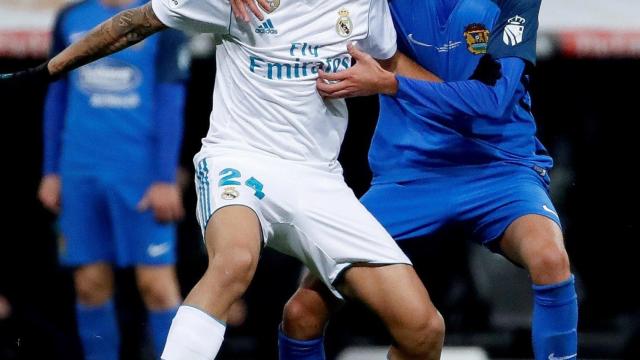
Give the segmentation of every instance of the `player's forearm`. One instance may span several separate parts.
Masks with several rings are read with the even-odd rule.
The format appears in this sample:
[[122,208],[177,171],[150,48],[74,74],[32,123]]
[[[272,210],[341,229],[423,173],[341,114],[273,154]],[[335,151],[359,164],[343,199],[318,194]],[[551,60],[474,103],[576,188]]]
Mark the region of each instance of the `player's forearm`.
[[397,75],[399,75],[404,77],[432,82],[442,82],[442,80],[434,74],[427,70],[405,55],[399,52],[395,62],[393,72]]
[[155,140],[154,142],[156,158],[155,174],[154,178],[155,182],[174,183],[176,180],[176,172],[178,168],[179,158],[184,126],[184,109],[186,98],[186,89],[184,84],[180,82],[173,83],[161,83],[157,85],[154,116],[155,122]]
[[56,174],[59,170],[59,165],[61,152],[62,134],[64,127],[64,120],[66,111],[67,95],[67,82],[66,78],[50,85],[46,99],[45,104],[43,127],[44,148],[43,161],[43,175]]
[[500,59],[503,67],[503,76],[493,87],[476,80],[469,80],[453,82],[437,83],[400,77],[398,79],[398,91],[395,96],[399,98],[419,105],[425,116],[438,115],[437,118],[443,121],[454,122],[459,120],[466,121],[470,118],[478,117],[501,118],[511,105],[524,69],[524,62],[517,58]]
[[386,71],[380,75],[378,81],[377,92],[381,94],[392,95],[392,96],[396,94],[398,90],[398,80],[395,75],[418,80],[433,82],[442,82],[442,80],[400,52],[398,51],[393,57],[387,60],[378,61],[382,68]]
[[147,37],[165,28],[155,15],[150,2],[144,6],[123,11],[94,28],[83,38],[70,46],[48,62],[48,69],[51,76],[56,77],[61,75],[81,66],[138,43]]

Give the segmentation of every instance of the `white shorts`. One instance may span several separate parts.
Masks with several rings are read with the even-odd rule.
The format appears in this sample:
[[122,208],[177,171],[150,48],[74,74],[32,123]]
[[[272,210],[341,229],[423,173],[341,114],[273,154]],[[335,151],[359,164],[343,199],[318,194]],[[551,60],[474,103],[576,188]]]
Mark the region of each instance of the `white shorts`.
[[355,263],[384,264],[412,264],[382,226],[364,207],[344,181],[340,165],[336,162],[332,169],[329,165],[312,165],[238,151],[229,151],[214,156],[201,153],[195,156],[196,176],[196,187],[198,194],[197,216],[204,236],[208,221],[218,209],[231,205],[241,205],[251,208],[257,215],[261,224],[265,245],[302,261],[315,275],[319,277],[338,298],[343,298],[333,285],[343,270]]

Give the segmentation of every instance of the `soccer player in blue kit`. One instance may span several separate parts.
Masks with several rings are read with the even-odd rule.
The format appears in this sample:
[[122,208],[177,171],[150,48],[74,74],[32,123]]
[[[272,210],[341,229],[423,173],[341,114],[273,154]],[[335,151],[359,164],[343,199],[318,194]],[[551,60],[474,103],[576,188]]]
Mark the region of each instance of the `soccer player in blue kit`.
[[[532,341],[536,360],[577,359],[577,298],[558,216],[549,196],[549,171],[554,163],[535,135],[536,131],[528,89],[530,69],[536,62],[535,50],[540,0],[505,0],[493,2],[489,0],[390,1],[398,36],[399,50],[446,82],[417,80],[395,75],[383,69],[372,59],[353,46],[350,51],[358,63],[348,70],[335,74],[321,74],[318,84],[319,93],[328,98],[357,96],[380,93],[380,114],[369,155],[373,176],[372,187],[360,200],[397,240],[433,235],[452,225],[460,229],[471,239],[503,255],[529,272],[533,285],[534,306],[532,321]],[[322,334],[332,306],[323,289],[312,278],[308,278],[285,307],[280,339],[280,359],[323,359]]]
[[[181,301],[175,270],[175,221],[181,218],[183,213],[180,190],[175,182],[182,134],[185,85],[189,61],[184,34],[169,30],[159,37],[150,38],[136,46],[70,73],[50,86],[46,102],[44,125],[45,137],[44,174],[38,194],[45,207],[60,215],[60,227],[64,242],[61,257],[63,263],[73,267],[77,301],[77,319],[79,332],[86,359],[114,360],[118,358],[120,340],[113,299],[113,266],[135,266],[137,283],[148,314],[151,338],[159,357],[172,320]],[[131,6],[143,4],[137,0],[87,0],[66,8],[59,14],[53,35],[52,55],[57,54],[98,23]]]

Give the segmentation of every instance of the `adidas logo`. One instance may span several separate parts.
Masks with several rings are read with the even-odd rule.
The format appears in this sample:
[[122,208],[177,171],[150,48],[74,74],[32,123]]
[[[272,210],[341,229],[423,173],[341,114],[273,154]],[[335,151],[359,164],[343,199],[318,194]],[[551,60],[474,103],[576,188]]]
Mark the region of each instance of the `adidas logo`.
[[259,34],[278,34],[278,31],[274,26],[271,20],[267,19],[255,29],[255,32]]

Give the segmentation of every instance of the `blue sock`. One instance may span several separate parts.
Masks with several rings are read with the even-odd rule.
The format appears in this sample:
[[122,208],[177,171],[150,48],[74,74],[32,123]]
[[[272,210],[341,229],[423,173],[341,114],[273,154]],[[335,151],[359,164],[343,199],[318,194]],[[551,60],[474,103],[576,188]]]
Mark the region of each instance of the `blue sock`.
[[106,303],[96,306],[88,306],[77,303],[76,310],[79,335],[83,346],[85,360],[117,360],[119,356],[120,337],[114,304],[110,298]]
[[149,325],[154,347],[156,356],[156,358],[160,358],[166,342],[168,333],[173,319],[177,313],[178,307],[164,310],[149,310],[148,313]]
[[279,351],[279,360],[324,360],[325,356],[323,342],[323,337],[310,340],[297,340],[287,337],[281,329],[279,331],[279,339],[278,343]]
[[578,312],[577,297],[574,284],[574,278],[572,274],[569,279],[558,284],[546,285],[533,285],[534,295],[534,304],[532,326],[533,347],[536,360],[577,360],[577,332]]

